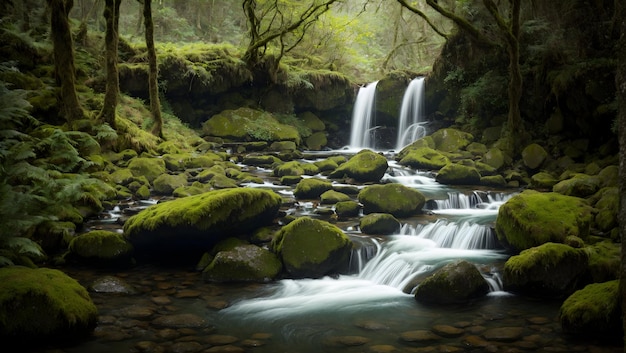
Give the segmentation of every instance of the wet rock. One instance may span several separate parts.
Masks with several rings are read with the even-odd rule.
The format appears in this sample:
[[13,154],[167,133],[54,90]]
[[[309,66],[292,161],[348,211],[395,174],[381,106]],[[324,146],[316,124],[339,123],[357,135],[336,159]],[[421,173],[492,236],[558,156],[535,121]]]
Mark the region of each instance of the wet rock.
[[166,173],[166,168],[165,163],[163,159],[157,158],[138,157],[134,158],[129,162],[128,167],[133,175],[133,176],[138,177],[143,176],[151,183],[159,176]]
[[341,346],[354,347],[364,345],[370,342],[370,339],[362,336],[339,336],[337,337],[331,337],[328,342],[329,345],[337,346]]
[[436,341],[441,339],[442,337],[430,331],[426,330],[416,330],[404,332],[400,334],[400,339],[405,342],[410,343],[419,343]]
[[569,178],[559,182],[553,186],[552,191],[565,195],[585,198],[594,194],[600,189],[601,182],[599,176],[592,176],[580,173],[578,173]]
[[371,213],[361,218],[359,226],[362,233],[369,234],[389,235],[390,234],[398,233],[400,229],[401,225],[400,223],[393,215],[384,213]]
[[393,353],[401,351],[396,347],[391,345],[372,345],[374,346],[369,346],[367,352],[376,353]]
[[450,163],[450,159],[438,151],[427,147],[420,147],[418,148],[414,148],[403,154],[403,158],[397,162],[401,165],[408,166],[415,169],[438,170]]
[[312,178],[308,178],[300,181],[296,186],[294,192],[294,196],[299,199],[316,199],[320,197],[322,193],[332,189],[332,185],[330,181],[320,179]]
[[540,246],[524,250],[519,254],[508,259],[504,266],[503,281],[505,290],[524,293],[531,296],[560,298],[571,293],[586,270],[588,262],[588,255],[584,250],[576,249],[564,244],[547,243]]
[[218,346],[212,347],[204,351],[203,353],[245,353],[245,349],[236,346],[230,345],[224,345],[222,346]]
[[387,159],[383,156],[370,150],[362,150],[329,174],[329,178],[335,179],[339,179],[347,177],[355,180],[359,182],[377,182],[381,180],[388,168]]
[[272,248],[281,258],[287,272],[294,277],[320,277],[337,271],[347,263],[352,247],[352,241],[341,229],[327,222],[306,217],[301,217],[285,226],[278,232],[272,243]]
[[490,343],[484,339],[479,336],[473,335],[469,335],[464,337],[463,336],[462,342],[467,346],[475,348],[484,348],[490,345]]
[[420,213],[425,203],[425,197],[419,191],[396,183],[381,185],[373,185],[365,187],[358,195],[358,199],[363,205],[363,210],[365,214],[374,213],[388,213],[399,218],[412,216]]
[[497,328],[492,328],[487,330],[483,333],[483,337],[488,341],[507,342],[513,342],[521,339],[524,331],[523,327],[499,327]]
[[261,340],[249,339],[245,339],[247,340],[243,340],[241,343],[242,346],[251,348],[260,347],[264,346],[266,343]]
[[563,242],[567,236],[572,235],[585,239],[589,233],[592,216],[592,209],[583,199],[554,193],[542,193],[531,190],[527,190],[509,199],[500,207],[496,221],[496,232],[499,240],[519,251],[548,242]]
[[137,342],[134,346],[134,348],[137,352],[146,353],[164,353],[166,348],[162,345],[155,342],[149,341],[139,341],[141,342]]
[[560,309],[559,315],[562,327],[567,332],[579,335],[594,335],[606,336],[617,339],[622,335],[620,312],[619,282],[616,280],[607,282],[590,284],[582,289],[577,291],[565,300]]
[[464,260],[462,260],[444,266],[423,281],[417,288],[415,292],[415,299],[419,302],[434,304],[446,304],[467,302],[468,301],[484,295],[489,291],[489,286],[476,267],[472,264]]
[[432,331],[436,334],[443,337],[457,337],[463,334],[464,330],[453,326],[447,325],[436,325],[432,327]]
[[522,154],[522,159],[524,163],[528,168],[532,169],[536,169],[542,165],[546,159],[548,153],[540,145],[536,144],[530,144],[523,149]]
[[130,242],[127,241],[122,234],[104,230],[96,230],[74,237],[69,244],[69,250],[65,257],[69,260],[96,266],[115,267],[128,267],[134,264],[134,249]]
[[370,331],[388,330],[389,326],[384,324],[380,322],[369,320],[365,320],[367,321],[360,321],[355,323],[355,326]]
[[240,340],[238,338],[234,336],[226,335],[220,335],[216,334],[214,335],[210,335],[206,337],[205,341],[210,344],[213,345],[226,345],[234,343]]
[[202,272],[203,280],[211,282],[236,282],[241,281],[262,282],[266,282],[275,278],[279,274],[282,269],[282,264],[276,255],[269,251],[252,244],[240,245],[228,250],[218,252],[215,256],[212,261]]
[[474,138],[470,133],[464,132],[456,129],[450,128],[447,128],[438,130],[431,134],[431,136],[435,144],[435,149],[446,152],[454,152],[465,149],[473,140]]
[[332,190],[328,190],[320,195],[320,200],[322,204],[335,204],[339,202],[347,201],[351,200],[350,196],[347,195],[343,193]]
[[358,202],[352,201],[342,201],[344,202],[339,202],[335,204],[335,212],[339,218],[343,218],[354,217],[358,216],[361,208]]
[[168,348],[168,352],[175,353],[195,353],[200,351],[203,347],[200,343],[196,342],[175,342]]
[[179,174],[175,175],[167,174],[162,174],[155,179],[153,183],[153,188],[155,193],[161,195],[172,195],[174,190],[187,184],[187,178],[185,174]]
[[175,314],[173,315],[164,315],[157,318],[152,321],[152,324],[155,326],[165,328],[201,328],[208,327],[209,323],[205,319],[198,315],[192,314]]
[[197,290],[185,289],[186,290],[181,290],[176,293],[175,296],[177,298],[194,298],[199,297],[202,293],[202,292]]
[[133,295],[139,293],[133,286],[129,284],[124,280],[114,276],[104,276],[96,279],[87,287],[90,292],[101,293],[111,293]]
[[443,184],[452,185],[475,185],[480,184],[481,175],[475,167],[468,166],[456,163],[451,163],[441,168],[437,174],[436,181]]
[[117,312],[118,316],[119,315],[127,318],[142,319],[148,318],[155,314],[155,308],[138,305],[131,305],[131,306],[120,308]]

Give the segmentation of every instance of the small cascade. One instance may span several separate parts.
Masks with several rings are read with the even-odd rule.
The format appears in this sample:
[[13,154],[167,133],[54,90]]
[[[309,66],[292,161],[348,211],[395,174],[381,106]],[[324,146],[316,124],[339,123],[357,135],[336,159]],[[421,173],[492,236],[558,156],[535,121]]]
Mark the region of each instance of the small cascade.
[[404,94],[401,106],[398,125],[398,130],[396,144],[396,150],[399,151],[405,146],[426,135],[426,131],[424,127],[423,116],[424,86],[425,77],[418,77],[410,82]]
[[512,197],[514,194],[501,193],[495,192],[475,191],[469,194],[457,192],[448,192],[448,199],[437,199],[429,201],[429,206],[433,206],[431,210],[463,209],[476,209],[495,210],[503,203]]
[[371,136],[378,127],[374,125],[375,123],[375,102],[376,88],[378,81],[376,81],[360,88],[354,105],[352,119],[352,124],[349,147],[354,149],[363,148],[374,148],[374,140]]
[[449,222],[443,219],[440,219],[435,222],[425,225],[419,225],[415,227],[406,224],[402,227],[401,234],[412,235],[425,239],[429,239],[435,242],[437,246],[442,248],[463,249],[498,249],[500,245],[491,227],[475,223],[467,222]]

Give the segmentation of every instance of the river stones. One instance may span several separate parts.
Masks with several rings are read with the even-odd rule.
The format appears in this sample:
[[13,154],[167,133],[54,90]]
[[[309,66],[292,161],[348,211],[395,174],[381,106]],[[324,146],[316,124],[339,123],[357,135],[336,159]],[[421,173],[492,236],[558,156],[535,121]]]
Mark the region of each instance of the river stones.
[[420,213],[425,203],[425,198],[420,192],[397,183],[391,183],[393,184],[375,185],[368,186],[359,192],[358,199],[363,205],[363,210],[365,214],[374,213],[388,213],[399,218],[412,216]]
[[320,198],[321,204],[335,204],[339,202],[351,201],[351,197],[343,193],[333,190],[328,190],[320,195]]
[[443,304],[462,303],[485,295],[489,290],[489,285],[474,265],[464,260],[461,260],[444,266],[420,283],[415,292],[415,299],[419,302],[430,304]]
[[553,186],[552,191],[565,195],[578,197],[582,197],[582,198],[590,196],[596,193],[600,189],[601,181],[598,176],[591,176],[586,174],[578,173],[570,177],[557,183]]
[[271,244],[273,249],[281,259],[288,274],[295,278],[309,277],[316,278],[332,273],[337,272],[347,265],[352,247],[352,241],[337,227],[327,222],[306,217],[301,217],[283,227],[277,234]]
[[579,335],[592,335],[611,336],[617,339],[622,337],[620,300],[619,291],[619,283],[617,279],[609,282],[590,284],[574,293],[564,301],[560,309],[559,315],[562,327],[567,332]]
[[332,185],[330,181],[314,178],[307,178],[309,179],[304,179],[299,182],[294,190],[294,197],[301,199],[316,199],[320,197],[322,193],[332,189]]
[[163,174],[159,176],[154,180],[153,185],[154,193],[162,195],[172,195],[173,191],[178,188],[187,185],[187,179],[186,175],[181,173],[176,175],[167,174]]
[[358,202],[354,201],[343,201],[335,203],[335,212],[339,218],[355,217],[359,215],[361,207]]
[[359,182],[377,182],[381,180],[388,168],[387,159],[383,156],[370,150],[365,149],[355,155],[346,162],[342,164],[336,169],[330,173],[329,178],[336,179],[344,178],[345,177],[353,179]]
[[435,149],[445,152],[456,152],[462,150],[472,142],[474,138],[470,133],[464,132],[456,129],[450,128],[446,128],[435,131],[431,136],[435,144]]
[[188,313],[183,314],[179,314],[163,315],[155,319],[150,323],[155,326],[161,328],[172,328],[176,329],[185,328],[202,328],[209,327],[209,323],[206,319],[199,315]]
[[166,167],[164,159],[157,158],[137,157],[129,161],[128,168],[134,177],[138,177],[143,176],[151,183],[159,176],[166,172]]
[[131,285],[122,279],[114,276],[104,276],[98,278],[91,283],[88,288],[89,292],[102,293],[113,293],[118,294],[133,295],[139,292]]
[[86,289],[75,280],[58,270],[45,268],[32,269],[24,267],[13,266],[0,268],[0,337],[5,345],[18,341],[21,345],[36,344],[42,344],[54,340],[70,340],[85,337],[96,327],[98,316],[98,310],[92,301]]
[[385,213],[371,213],[361,218],[359,226],[362,233],[369,234],[375,234],[386,235],[393,234],[399,232],[401,225],[400,223],[393,215]]
[[451,162],[447,157],[438,151],[437,151],[428,147],[418,147],[410,150],[404,154],[404,157],[400,159],[398,163],[401,165],[408,166],[417,169],[438,170]]
[[544,148],[537,144],[533,143],[525,147],[522,152],[522,158],[524,165],[530,169],[536,169],[542,165],[546,159],[548,155]]
[[568,295],[572,292],[587,269],[588,259],[587,253],[581,249],[575,249],[565,244],[548,243],[522,251],[519,255],[510,257],[505,264],[503,274],[503,283],[506,291],[518,292],[537,297],[552,297],[559,298]]
[[135,248],[135,254],[147,257],[160,255],[169,256],[182,255],[192,260],[191,254],[199,256],[202,252],[209,249],[220,240],[228,236],[247,233],[264,225],[269,225],[277,214],[282,201],[281,197],[273,192],[259,189],[239,188],[216,190],[201,194],[182,198],[153,205],[127,220],[124,226],[125,235]]
[[592,216],[592,209],[583,199],[554,193],[542,193],[531,190],[527,190],[511,198],[500,207],[496,221],[496,232],[499,240],[504,243],[519,251],[548,242],[564,242],[566,237],[572,235],[577,236],[584,240],[589,233]]
[[133,257],[134,249],[131,243],[126,240],[122,234],[114,232],[102,230],[96,230],[76,236],[69,242],[68,253],[64,256],[69,260],[91,265],[100,266],[127,267],[134,263]]
[[282,263],[274,253],[254,245],[250,244],[240,245],[228,250],[218,252],[210,263],[203,271],[203,280],[211,282],[236,282],[241,281],[262,282],[266,282],[275,278],[280,272],[282,268]]
[[442,184],[453,185],[475,185],[480,184],[481,179],[481,175],[475,167],[456,163],[451,163],[442,167],[437,174],[436,181]]

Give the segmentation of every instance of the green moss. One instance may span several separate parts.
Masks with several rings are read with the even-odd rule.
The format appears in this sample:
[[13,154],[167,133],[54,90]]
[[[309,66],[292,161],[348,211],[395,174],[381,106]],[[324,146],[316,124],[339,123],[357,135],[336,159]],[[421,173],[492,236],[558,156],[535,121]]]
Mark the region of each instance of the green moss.
[[322,204],[335,204],[338,202],[345,201],[349,201],[350,199],[351,198],[347,195],[333,190],[330,190],[326,191],[320,195],[320,199]]
[[583,199],[563,195],[555,193],[542,193],[530,190],[526,190],[510,199],[500,207],[496,221],[496,231],[499,239],[518,250],[523,250],[549,242],[555,242],[562,243],[567,236],[572,235],[577,236],[584,240],[589,233],[592,216],[592,210]]
[[552,188],[558,181],[553,175],[547,172],[538,172],[540,173],[532,174],[530,186],[533,188],[538,189],[552,190]]
[[450,163],[450,160],[444,155],[437,151],[427,147],[422,147],[413,149],[406,153],[402,159],[400,159],[399,164],[418,169],[437,170]]
[[128,167],[131,172],[135,177],[144,176],[150,182],[152,182],[159,176],[166,173],[166,168],[165,163],[163,159],[157,158],[150,158],[138,157],[133,159],[129,162]]
[[417,190],[395,183],[391,184],[367,186],[358,193],[358,200],[363,204],[364,214],[375,213],[389,213],[396,217],[407,217],[420,213],[425,203],[425,197]]
[[532,169],[536,169],[541,166],[546,159],[547,155],[548,155],[544,148],[537,144],[530,144],[523,149],[522,154],[522,158],[524,163],[528,168]]
[[5,267],[0,269],[0,324],[2,335],[5,339],[14,340],[30,340],[34,337],[41,339],[49,338],[56,339],[74,339],[82,335],[86,336],[96,325],[98,314],[97,308],[91,300],[86,289],[75,280],[57,270],[44,268],[32,269],[21,267]]
[[187,178],[185,174],[179,174],[175,175],[167,174],[162,174],[155,179],[153,183],[155,193],[163,195],[171,195],[174,190],[187,184]]
[[71,257],[93,264],[102,265],[130,265],[133,252],[133,246],[124,238],[122,234],[103,230],[96,230],[81,235],[72,239],[69,245],[69,250]]
[[476,168],[456,163],[448,164],[441,168],[438,173],[436,177],[436,181],[443,184],[454,185],[475,185],[480,183],[480,174]]
[[384,213],[372,213],[363,217],[360,221],[359,226],[362,232],[366,234],[374,234],[387,235],[391,234],[396,233],[400,230],[401,224],[393,215]]
[[258,166],[270,167],[277,164],[281,164],[283,162],[275,156],[271,155],[261,155],[251,154],[244,156],[243,163],[247,165]]
[[299,182],[294,190],[294,197],[301,199],[315,199],[319,198],[321,194],[327,191],[332,189],[332,185],[329,181],[313,178],[307,178],[309,179],[304,179]]
[[378,182],[384,175],[388,167],[387,159],[383,156],[370,150],[362,150],[351,158],[346,162],[342,164],[328,176],[331,178],[339,178],[348,177],[360,182]]
[[314,162],[314,163],[318,168],[320,172],[331,171],[335,170],[338,166],[337,162],[331,159],[325,159],[323,160]]
[[203,279],[212,282],[239,282],[243,281],[266,282],[273,279],[279,274],[282,269],[282,263],[274,253],[251,244],[246,245],[236,245],[229,249],[220,251],[217,253],[212,261],[203,271]]
[[301,140],[301,136],[296,128],[291,126],[279,123],[277,119],[270,113],[247,108],[240,108],[236,110],[226,110],[212,117],[203,124],[202,130],[206,135],[243,141],[292,141],[299,145]]
[[300,176],[304,174],[304,170],[301,163],[297,161],[291,161],[283,164],[274,169],[274,175],[279,177],[284,176]]
[[592,282],[603,282],[613,280],[619,278],[621,247],[621,245],[607,240],[599,242],[584,248],[589,257],[588,270],[589,275]]
[[607,336],[618,338],[622,337],[620,300],[619,291],[619,281],[614,280],[608,282],[591,284],[569,296],[561,306],[559,315],[563,329],[567,332],[597,337],[597,335]]
[[445,152],[455,152],[463,149],[467,146],[472,142],[474,138],[471,134],[458,130],[449,128],[438,130],[430,135],[432,139],[435,144],[435,149]]
[[430,304],[441,304],[462,303],[484,295],[489,291],[489,286],[476,267],[476,266],[466,261],[458,261],[446,265],[427,278],[416,288],[415,295],[415,299],[419,302]]
[[316,132],[314,133],[310,136],[306,138],[305,143],[309,150],[320,150],[325,146],[326,146],[328,142],[327,137],[325,132],[319,131],[321,132]]
[[360,206],[358,202],[352,201],[344,201],[335,203],[335,211],[338,217],[355,217],[359,215],[360,210]]
[[591,176],[579,173],[574,175],[570,178],[559,182],[553,186],[552,191],[565,195],[580,197],[587,197],[592,195],[600,189],[600,178],[597,176]]

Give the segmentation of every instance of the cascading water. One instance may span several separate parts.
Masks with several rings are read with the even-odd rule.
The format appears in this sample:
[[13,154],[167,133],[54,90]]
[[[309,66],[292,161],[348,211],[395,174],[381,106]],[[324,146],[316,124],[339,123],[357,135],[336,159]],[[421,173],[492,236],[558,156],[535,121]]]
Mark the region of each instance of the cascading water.
[[398,124],[398,129],[396,145],[396,150],[399,151],[404,147],[416,140],[425,136],[426,132],[424,126],[423,118],[424,84],[425,80],[424,77],[418,77],[410,82],[404,94],[401,106]]
[[373,133],[377,128],[375,125],[375,104],[376,88],[378,81],[375,81],[359,89],[353,110],[350,140],[349,147],[353,149],[370,148],[374,148],[375,141],[372,137]]

